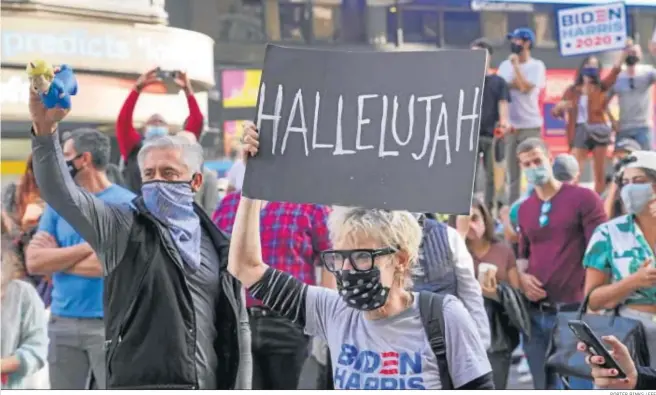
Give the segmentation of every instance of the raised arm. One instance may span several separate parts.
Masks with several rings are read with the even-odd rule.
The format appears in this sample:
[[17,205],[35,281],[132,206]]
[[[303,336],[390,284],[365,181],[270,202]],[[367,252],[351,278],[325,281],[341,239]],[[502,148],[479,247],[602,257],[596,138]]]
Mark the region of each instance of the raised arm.
[[76,186],[69,173],[62,151],[57,130],[57,122],[65,116],[64,110],[57,108],[50,110],[45,109],[38,96],[30,91],[30,110],[33,120],[32,137],[33,163],[35,176],[42,198],[88,242],[99,255],[109,258],[103,261],[116,262],[125,250],[134,215],[128,207],[109,205],[90,193]]
[[157,68],[149,70],[138,78],[120,110],[116,123],[116,135],[118,147],[123,159],[127,160],[131,153],[141,141],[142,137],[136,130],[133,125],[133,114],[140,94],[143,89],[149,85],[158,81],[156,77]]
[[136,86],[130,92],[119,112],[116,122],[116,137],[119,150],[122,158],[126,160],[131,152],[138,144],[141,140],[141,136],[135,129],[133,125],[133,115],[140,93],[140,92]]
[[268,267],[262,259],[262,255],[259,229],[260,223],[259,219],[262,202],[242,196],[239,204],[231,237],[228,266],[228,271],[242,283],[245,287],[250,288],[251,294],[266,306],[300,325],[305,326],[305,305],[307,285],[287,273]]
[[176,74],[175,83],[182,88],[187,99],[189,114],[183,125],[184,129],[192,133],[199,139],[203,129],[204,118],[194,94],[194,92],[190,81],[186,73],[179,70]]
[[[242,196],[236,214],[231,236],[228,265],[228,271],[246,287],[250,289],[252,295],[263,302],[265,306],[298,323],[305,326],[305,303],[307,295],[307,285],[288,274],[268,267],[262,259],[262,250],[260,238],[260,213],[263,202]],[[244,133],[244,144],[245,156],[252,156],[256,154],[259,143],[254,125],[249,124]]]
[[622,69],[622,65],[623,65],[628,55],[628,49],[625,49],[618,57],[611,70],[607,76],[601,81],[601,86],[604,91],[610,90],[614,85]]

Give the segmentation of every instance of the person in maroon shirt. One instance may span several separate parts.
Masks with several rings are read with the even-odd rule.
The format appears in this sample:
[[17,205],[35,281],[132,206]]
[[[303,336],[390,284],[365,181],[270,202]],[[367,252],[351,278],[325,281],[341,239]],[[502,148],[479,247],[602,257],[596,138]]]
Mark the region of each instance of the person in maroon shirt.
[[[116,138],[121,156],[125,163],[123,175],[128,188],[139,195],[141,188],[141,177],[138,166],[137,157],[143,138],[157,137],[169,133],[169,126],[163,116],[159,114],[152,114],[143,126],[143,135],[133,127],[133,115],[140,93],[149,86],[163,82],[157,76],[158,68],[154,68],[140,76],[123,104],[116,121]],[[199,139],[203,126],[204,119],[190,83],[186,73],[177,70],[173,82],[186,92],[189,114],[183,125],[184,130],[190,131]]]
[[[519,242],[518,259],[528,259],[528,267],[520,276],[521,288],[528,299],[532,326],[530,336],[524,336],[524,347],[536,389],[559,389],[560,382],[554,374],[547,375],[545,368],[546,352],[558,310],[563,311],[577,309],[582,299],[585,276],[582,260],[587,245],[596,227],[607,220],[600,197],[591,190],[556,180],[553,175],[551,158],[543,142],[538,139],[527,139],[517,147],[517,156],[528,182],[536,188],[520,206],[518,216]],[[571,378],[570,385],[575,389],[592,389],[591,382]]]

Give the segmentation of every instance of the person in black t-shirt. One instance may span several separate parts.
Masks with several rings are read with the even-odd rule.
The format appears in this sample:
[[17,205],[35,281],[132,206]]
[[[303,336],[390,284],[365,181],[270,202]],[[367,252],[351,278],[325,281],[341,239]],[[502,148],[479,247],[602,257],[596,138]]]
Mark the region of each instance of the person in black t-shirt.
[[[487,73],[485,79],[480,124],[479,151],[483,156],[483,161],[485,169],[485,204],[491,211],[498,202],[494,201],[495,194],[494,175],[495,147],[493,143],[495,129],[504,134],[510,131],[510,127],[508,117],[508,104],[511,100],[507,84],[504,79],[489,71],[490,58],[493,52],[491,45],[485,39],[478,39],[472,43],[471,49],[484,49],[488,52]],[[503,144],[499,144],[497,155],[503,155]],[[501,161],[504,158],[496,158]]]

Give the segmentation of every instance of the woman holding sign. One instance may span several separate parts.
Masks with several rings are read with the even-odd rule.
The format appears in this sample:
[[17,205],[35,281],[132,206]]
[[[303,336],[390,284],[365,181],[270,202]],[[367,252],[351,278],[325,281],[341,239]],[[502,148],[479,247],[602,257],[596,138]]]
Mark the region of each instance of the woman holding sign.
[[[322,264],[337,278],[337,290],[305,285],[288,274],[268,267],[262,259],[259,218],[262,201],[242,197],[237,213],[232,234],[228,270],[270,309],[302,325],[308,335],[318,337],[327,343],[331,354],[335,389],[493,389],[493,384],[490,364],[473,320],[461,302],[456,297],[410,292],[411,282],[410,270],[417,258],[422,230],[410,212],[334,207],[328,223],[333,250],[323,250],[320,255]],[[244,158],[257,155],[259,143],[255,126],[249,123],[244,132]],[[445,353],[435,353],[440,346]]]
[[607,148],[611,141],[611,128],[606,117],[606,110],[608,102],[608,92],[615,82],[627,55],[625,50],[605,79],[601,77],[602,66],[598,58],[594,56],[589,56],[584,59],[578,71],[575,82],[565,92],[560,102],[556,104],[552,110],[552,115],[557,118],[566,118],[566,126],[568,142],[573,154],[579,162],[579,167],[583,168],[590,152],[593,152],[593,163],[595,191],[601,194],[605,188],[605,164]]

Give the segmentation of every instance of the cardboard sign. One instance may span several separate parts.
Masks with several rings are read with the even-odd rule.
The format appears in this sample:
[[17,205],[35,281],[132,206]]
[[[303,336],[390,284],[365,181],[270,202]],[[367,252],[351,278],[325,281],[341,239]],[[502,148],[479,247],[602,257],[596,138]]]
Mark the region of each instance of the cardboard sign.
[[255,117],[260,136],[259,155],[248,160],[243,191],[244,196],[271,201],[279,201],[460,214],[468,214],[471,204],[487,51],[481,50],[446,50],[430,52],[351,52],[288,48],[268,45]]
[[562,9],[557,12],[559,47],[562,56],[573,56],[622,49],[626,46],[628,27],[626,8],[623,2],[609,4]]

